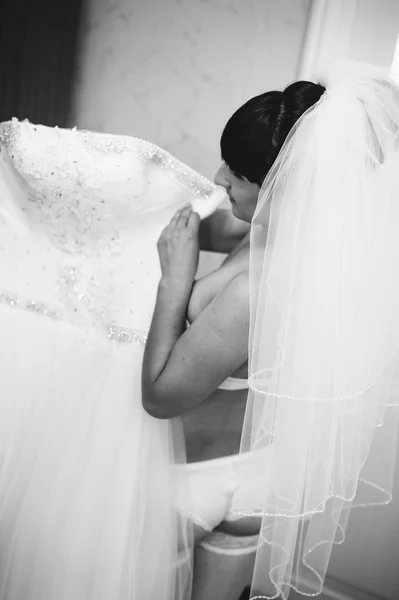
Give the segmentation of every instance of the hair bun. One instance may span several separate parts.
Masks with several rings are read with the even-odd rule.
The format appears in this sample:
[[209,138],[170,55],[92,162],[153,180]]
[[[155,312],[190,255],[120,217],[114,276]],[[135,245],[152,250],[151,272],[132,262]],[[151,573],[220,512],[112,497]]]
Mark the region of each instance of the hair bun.
[[291,84],[282,91],[273,91],[262,94],[251,99],[235,112],[226,125],[221,140],[221,150],[222,158],[235,173],[260,186],[280,151],[291,129],[304,113],[317,103],[327,89],[322,85],[306,81],[298,81]]

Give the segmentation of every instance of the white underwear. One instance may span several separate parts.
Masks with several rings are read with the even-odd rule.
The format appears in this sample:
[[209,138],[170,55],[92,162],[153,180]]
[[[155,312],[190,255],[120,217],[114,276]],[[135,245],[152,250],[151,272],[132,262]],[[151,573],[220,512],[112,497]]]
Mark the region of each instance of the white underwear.
[[239,390],[248,389],[248,383],[247,379],[228,377],[218,388],[218,389],[231,391]]
[[271,451],[270,447],[258,451],[245,453],[209,460],[181,465],[173,466],[174,492],[174,503],[176,510],[207,531],[211,531],[223,521],[234,521],[243,517],[231,513],[232,503],[240,508],[240,512],[249,513],[254,505],[261,507],[266,483],[265,477],[260,477],[261,472],[267,474],[267,461]]

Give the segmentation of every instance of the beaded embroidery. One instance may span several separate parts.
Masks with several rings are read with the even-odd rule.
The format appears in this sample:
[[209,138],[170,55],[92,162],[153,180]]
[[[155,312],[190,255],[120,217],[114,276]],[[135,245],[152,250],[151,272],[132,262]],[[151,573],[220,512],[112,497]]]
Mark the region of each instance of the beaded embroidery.
[[[174,174],[177,182],[189,192],[207,198],[214,193],[214,186],[210,185],[209,181],[174,157],[167,151],[143,139],[134,138],[138,144],[133,144],[130,138],[126,136],[111,136],[107,138],[103,135],[84,130],[78,131],[76,127],[71,130],[65,130],[83,136],[83,142],[89,153],[93,149],[105,153],[113,153],[120,154],[126,150],[134,153],[140,158],[170,171]],[[15,149],[15,141],[20,123],[16,118],[11,121],[2,124],[0,131],[0,141],[9,148],[12,154]],[[30,173],[33,179],[39,180],[43,175],[37,170]],[[68,176],[61,170],[57,175],[64,178]],[[24,123],[30,123],[26,119]],[[70,168],[70,162],[67,166]]]
[[[9,292],[2,290],[0,292],[0,304],[6,305],[12,308],[17,308],[33,312],[39,316],[43,316],[57,320],[62,320],[62,311],[56,308],[34,300],[24,300]],[[141,345],[146,345],[147,336],[145,332],[113,324],[105,324],[104,326],[107,336],[110,341],[115,341],[121,343],[135,343]]]
[[[45,172],[39,171],[28,157],[23,158],[23,153],[16,147],[21,124],[14,118],[11,122],[4,123],[0,129],[0,141],[6,145],[17,169],[24,174],[30,187],[29,200],[40,206],[42,216],[47,226],[52,243],[61,250],[72,254],[81,253],[89,254],[93,251],[110,250],[112,254],[119,254],[121,246],[121,226],[113,203],[104,200],[94,183],[101,174],[91,167],[89,177],[71,156],[75,150],[79,154],[79,148],[74,149],[71,144],[74,140],[66,138],[66,150],[70,156],[59,164],[53,165]],[[45,152],[50,156],[54,152],[55,144],[48,144]],[[50,188],[53,181],[54,187]]]
[[5,291],[0,291],[0,303],[8,305],[8,306],[27,310],[43,316],[49,317],[53,319],[60,319],[60,312],[55,308],[47,305],[43,303],[38,302],[34,300],[23,300],[15,295]]
[[143,332],[122,327],[116,325],[108,326],[108,339],[116,341],[122,343],[129,343],[134,342],[140,345],[145,345],[147,340],[147,335]]
[[141,146],[139,148],[140,155],[145,159],[160,167],[174,172],[178,183],[183,186],[186,190],[206,198],[211,196],[213,191],[206,179],[195,173],[185,166],[166,151],[140,139]]
[[[125,295],[122,289],[114,289],[118,284],[114,280],[109,255],[119,255],[122,247],[123,213],[118,213],[118,204],[108,194],[101,191],[105,175],[96,168],[97,161],[91,157],[92,151],[120,155],[126,151],[138,160],[170,172],[177,184],[193,195],[209,198],[216,188],[206,179],[154,144],[141,139],[92,133],[87,131],[48,129],[13,119],[0,125],[0,140],[7,148],[15,167],[27,184],[28,199],[40,208],[40,219],[46,230],[53,246],[62,251],[60,270],[57,285],[62,311],[32,300],[25,301],[5,292],[0,297],[1,303],[33,311],[39,315],[65,319],[77,323],[91,323],[106,329],[108,339],[119,342],[144,344],[146,339],[145,333],[114,324],[110,316],[111,312],[118,311]],[[28,150],[23,145],[25,124],[28,124]],[[34,152],[36,131],[38,138],[38,153]],[[57,136],[59,136],[62,152],[58,152]],[[41,154],[49,159],[48,164],[44,159],[42,171]]]

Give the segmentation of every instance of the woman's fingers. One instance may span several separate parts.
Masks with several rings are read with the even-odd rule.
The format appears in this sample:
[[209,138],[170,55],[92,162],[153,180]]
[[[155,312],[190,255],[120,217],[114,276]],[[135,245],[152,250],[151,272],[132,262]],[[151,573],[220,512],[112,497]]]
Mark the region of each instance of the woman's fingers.
[[168,226],[169,227],[174,228],[177,224],[179,222],[181,214],[184,208],[184,207],[176,211],[171,220]]
[[199,229],[200,222],[200,218],[198,213],[191,211],[188,221],[187,226],[188,227],[195,233],[197,233]]
[[200,219],[198,214],[193,211],[191,204],[186,204],[174,214],[170,222],[164,231],[167,232],[167,230],[171,232],[173,229],[180,228],[184,229],[188,227],[195,229],[197,229],[199,226]]
[[191,204],[187,204],[181,209],[178,224],[179,225],[184,228],[187,227],[192,210]]

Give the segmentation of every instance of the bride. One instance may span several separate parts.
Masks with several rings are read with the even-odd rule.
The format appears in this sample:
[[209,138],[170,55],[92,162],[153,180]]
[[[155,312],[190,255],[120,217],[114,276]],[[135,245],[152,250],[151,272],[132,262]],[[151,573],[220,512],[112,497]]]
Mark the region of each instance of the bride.
[[[179,513],[188,515],[197,528],[210,531],[219,520],[219,530],[245,534],[260,531],[250,598],[287,598],[291,588],[307,596],[321,593],[333,543],[342,543],[351,506],[389,503],[397,441],[398,371],[398,340],[399,288],[396,277],[399,171],[399,88],[384,71],[361,65],[344,65],[330,73],[325,86],[297,81],[282,92],[268,92],[250,100],[231,117],[221,138],[222,165],[214,181],[226,188],[235,216],[251,225],[250,240],[245,236],[216,272],[195,282],[198,261],[200,221],[190,205],[179,209],[157,241],[162,274],[144,356],[142,379],[143,404],[148,413],[161,420],[182,416],[187,440],[188,466],[175,468],[175,503]],[[230,598],[233,590],[215,593],[197,573],[193,598]]]
[[[0,407],[0,596],[1,600],[190,599],[193,547],[214,529],[245,536],[260,532],[251,591],[253,598],[287,597],[290,589],[313,594],[321,592],[333,541],[341,541],[351,504],[389,501],[389,469],[373,470],[374,456],[393,456],[397,422],[391,414],[377,434],[388,406],[395,404],[398,293],[394,277],[396,246],[397,137],[399,118],[398,92],[385,73],[340,71],[330,75],[326,87],[304,82],[250,101],[231,118],[222,137],[223,166],[215,179],[227,192],[236,218],[252,223],[248,250],[247,228],[219,210],[200,224],[196,212],[206,218],[224,197],[216,188],[166,153],[142,140],[43,128],[15,122],[2,125],[1,164],[1,355],[3,392]],[[220,269],[195,283],[199,237],[208,248],[232,250]],[[210,598],[197,576],[192,596]]]

